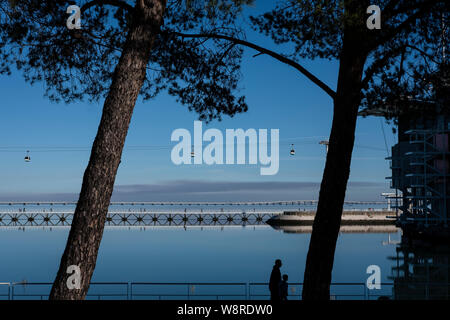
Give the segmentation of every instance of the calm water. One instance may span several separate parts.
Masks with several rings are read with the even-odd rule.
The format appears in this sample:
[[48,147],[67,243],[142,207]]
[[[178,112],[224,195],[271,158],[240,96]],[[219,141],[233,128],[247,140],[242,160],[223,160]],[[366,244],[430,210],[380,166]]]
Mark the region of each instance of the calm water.
[[[112,227],[105,229],[93,281],[197,282],[267,282],[275,258],[281,258],[284,264],[282,272],[289,274],[290,281],[299,282],[303,280],[304,268],[310,233],[287,233],[275,230],[268,226],[226,226],[222,227],[160,227],[132,228]],[[43,228],[39,227],[27,227],[23,230],[15,228],[0,228],[0,242],[4,244],[0,249],[2,260],[0,267],[0,281],[10,282],[14,281],[43,282],[52,281],[57,270],[59,261],[63,252],[69,229],[64,227]],[[341,233],[337,246],[333,276],[333,281],[344,282],[364,282],[367,277],[365,268],[372,264],[380,265],[382,272],[382,280],[387,281],[391,271],[392,262],[388,257],[395,255],[395,245],[382,243],[388,240],[389,233]],[[391,239],[398,239],[400,235],[396,233],[390,235]]]
[[[193,226],[183,227],[169,226],[125,227],[106,227],[99,254],[93,282],[243,282],[268,282],[274,259],[283,259],[282,273],[289,274],[289,282],[302,282],[310,235],[306,227],[290,227],[278,230],[263,224],[256,226]],[[450,255],[448,246],[408,246],[401,242],[401,231],[390,227],[373,227],[365,232],[361,227],[342,227],[337,244],[333,274],[333,282],[365,283],[368,276],[366,270],[369,265],[378,265],[381,270],[381,282],[394,283],[399,297],[449,297],[449,285],[436,288],[422,287],[422,282],[449,282],[450,270]],[[56,273],[70,227],[8,227],[3,224],[0,228],[0,258],[0,282],[52,282]],[[393,286],[384,286],[379,293],[389,295],[393,293]],[[27,215],[32,210],[27,208]]]

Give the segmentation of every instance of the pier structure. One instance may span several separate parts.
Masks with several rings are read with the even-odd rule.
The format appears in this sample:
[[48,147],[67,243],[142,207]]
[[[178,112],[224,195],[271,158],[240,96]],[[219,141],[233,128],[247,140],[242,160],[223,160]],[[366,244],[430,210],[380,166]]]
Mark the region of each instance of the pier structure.
[[[111,202],[106,219],[106,226],[190,226],[239,225],[263,225],[270,219],[290,211],[301,213],[310,220],[314,218],[314,209],[317,204],[317,200],[295,200],[291,201],[232,202]],[[45,201],[43,202],[0,202],[0,227],[17,226],[21,227],[30,226],[70,226],[77,202]],[[381,209],[374,209],[373,206],[383,207],[387,203],[382,201],[365,202],[361,201],[347,201],[347,206],[352,207],[351,212],[353,216],[365,210],[369,211],[369,215],[377,215],[376,211]],[[364,206],[372,208],[362,210]]]
[[[287,201],[215,201],[217,202],[189,201],[178,202],[170,201],[134,201],[130,202],[122,201],[110,203],[110,207],[119,206],[183,206],[187,207],[192,206],[264,206],[288,206],[293,205],[298,206],[313,205],[317,205],[318,200],[291,200]],[[78,203],[74,201],[0,201],[0,206],[55,206],[60,205],[64,206],[75,205]],[[343,205],[383,205],[387,203],[384,201],[345,201]]]

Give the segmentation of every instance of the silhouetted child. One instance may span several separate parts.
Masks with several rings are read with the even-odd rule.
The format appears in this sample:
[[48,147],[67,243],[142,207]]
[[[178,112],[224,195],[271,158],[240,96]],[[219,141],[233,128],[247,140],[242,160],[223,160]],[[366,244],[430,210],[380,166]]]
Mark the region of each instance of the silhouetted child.
[[285,274],[282,276],[282,280],[280,283],[280,297],[282,301],[286,301],[287,300],[288,292],[288,286],[287,279],[288,281],[288,276],[289,275]]

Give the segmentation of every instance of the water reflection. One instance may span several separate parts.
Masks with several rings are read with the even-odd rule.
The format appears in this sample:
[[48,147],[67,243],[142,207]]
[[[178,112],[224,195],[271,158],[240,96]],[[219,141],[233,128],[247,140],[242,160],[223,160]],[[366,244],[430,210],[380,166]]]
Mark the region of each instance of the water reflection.
[[[340,227],[340,233],[382,233],[393,234],[398,232],[398,228],[394,225],[344,225]],[[294,234],[299,233],[303,233],[310,234],[312,231],[312,225],[293,226],[285,225],[271,225],[272,228],[276,230],[281,231],[285,233],[290,233]]]
[[[268,280],[274,260],[278,258],[283,260],[282,272],[288,274],[290,283],[302,283],[311,230],[311,226],[282,226],[272,227],[262,224],[245,226],[228,224],[207,226],[203,224],[188,226],[128,226],[112,226],[106,227],[93,282],[158,283],[211,283],[265,283],[247,292],[268,298]],[[449,246],[426,245],[400,240],[400,231],[394,226],[342,226],[337,246],[333,271],[333,282],[354,284],[349,286],[332,286],[333,299],[376,299],[381,295],[394,299],[449,299],[449,286],[441,284],[449,282]],[[47,227],[35,226],[17,227],[2,226],[0,230],[0,242],[11,244],[0,247],[0,255],[5,263],[0,264],[0,282],[49,282],[53,281],[67,238],[69,226]],[[367,291],[364,286],[368,276],[366,270],[368,265],[379,265],[382,271],[382,290]],[[137,294],[159,294],[159,286],[142,286],[142,291],[132,290]],[[290,294],[298,298],[301,293],[301,285],[296,285]],[[217,295],[229,293],[225,289],[217,287]],[[204,294],[199,285],[195,286],[195,294]],[[439,282],[441,286],[432,286],[433,282]],[[188,293],[185,285],[181,292]]]
[[423,242],[402,237],[402,242],[396,247],[396,256],[390,258],[396,263],[392,268],[392,275],[390,278],[394,281],[393,294],[395,299],[405,300],[416,299],[425,300],[449,299],[450,293],[449,276],[450,278],[450,249],[447,243],[441,244]]

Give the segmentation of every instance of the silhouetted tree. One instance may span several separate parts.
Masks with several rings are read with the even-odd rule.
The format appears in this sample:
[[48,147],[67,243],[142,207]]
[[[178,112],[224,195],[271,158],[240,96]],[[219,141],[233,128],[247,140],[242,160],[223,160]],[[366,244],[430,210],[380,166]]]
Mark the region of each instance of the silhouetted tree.
[[[43,80],[46,94],[51,100],[70,102],[86,99],[93,102],[105,97],[102,116],[82,185],[66,246],[50,295],[50,299],[82,299],[86,296],[95,266],[114,183],[133,110],[139,94],[148,100],[165,89],[179,101],[198,113],[201,119],[208,121],[248,110],[244,97],[236,96],[242,50],[232,44],[216,41],[205,46],[203,39],[184,40],[173,33],[191,31],[202,32],[214,30],[235,36],[241,32],[233,23],[242,6],[250,0],[220,1],[190,1],[142,0],[132,1],[110,0],[74,1],[0,0],[0,74],[9,74],[16,69],[21,70],[26,80],[32,83]],[[81,5],[81,29],[69,30],[66,25],[67,17],[66,10],[71,3]],[[69,289],[66,284],[68,278],[67,269],[69,265],[78,265],[81,271],[81,289]]]
[[[330,94],[334,103],[332,127],[329,142],[329,149],[319,195],[319,200],[311,237],[304,277],[303,299],[329,299],[329,291],[335,250],[349,175],[357,116],[360,107],[373,108],[397,99],[402,96],[408,96],[412,99],[421,99],[430,93],[424,86],[426,75],[431,75],[437,67],[436,58],[448,43],[445,27],[448,23],[449,1],[427,0],[381,0],[377,1],[361,0],[318,0],[314,1],[288,0],[278,5],[276,9],[261,16],[252,19],[258,30],[272,37],[276,43],[290,43],[294,45],[293,59],[306,58],[326,58],[340,61],[336,93]],[[368,29],[365,22],[369,16],[366,11],[370,4],[377,4],[381,9],[381,29]]]

